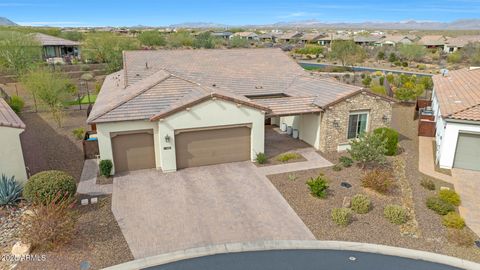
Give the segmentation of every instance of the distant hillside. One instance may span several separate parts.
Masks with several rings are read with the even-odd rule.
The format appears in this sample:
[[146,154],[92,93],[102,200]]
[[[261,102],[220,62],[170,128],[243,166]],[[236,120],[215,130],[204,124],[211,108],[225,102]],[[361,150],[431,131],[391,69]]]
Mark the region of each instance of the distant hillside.
[[271,24],[259,25],[227,25],[215,23],[199,22],[182,23],[178,24],[170,25],[170,27],[177,28],[220,28],[237,27],[260,28],[330,28],[353,29],[373,29],[396,30],[476,30],[480,30],[480,19],[465,19],[449,22],[417,21],[416,20],[412,20],[396,22],[374,22],[346,23],[333,23],[323,22],[316,20],[295,21],[279,22]]
[[0,17],[0,26],[16,26],[17,24],[10,20],[4,17]]

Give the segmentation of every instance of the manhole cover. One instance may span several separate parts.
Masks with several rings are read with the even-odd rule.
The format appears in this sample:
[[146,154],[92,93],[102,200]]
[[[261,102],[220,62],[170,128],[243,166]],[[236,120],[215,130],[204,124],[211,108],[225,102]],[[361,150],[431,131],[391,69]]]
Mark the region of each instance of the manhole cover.
[[341,182],[341,186],[345,188],[351,188],[352,186],[350,183],[346,182]]

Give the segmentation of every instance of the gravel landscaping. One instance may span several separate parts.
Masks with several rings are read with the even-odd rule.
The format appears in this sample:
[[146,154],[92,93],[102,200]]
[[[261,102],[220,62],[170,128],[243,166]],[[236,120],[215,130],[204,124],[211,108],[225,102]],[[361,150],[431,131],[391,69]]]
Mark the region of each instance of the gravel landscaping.
[[22,113],[21,118],[26,125],[25,132],[21,134],[21,138],[24,157],[25,162],[31,175],[44,170],[61,170],[67,172],[79,180],[82,171],[84,159],[83,154],[82,141],[75,138],[72,133],[73,129],[82,127],[88,130],[86,123],[86,111],[65,111],[63,126],[59,128],[54,121],[50,113]]
[[[90,265],[90,269],[98,269],[133,260],[133,257],[120,229],[111,210],[111,195],[100,199],[97,204],[85,206],[78,206],[80,216],[77,225],[77,232],[74,239],[70,244],[49,252],[41,254],[46,255],[46,261],[42,262],[21,262],[16,269],[80,269],[80,265]],[[34,250],[32,255],[37,254]]]
[[[442,217],[426,207],[425,202],[427,197],[435,195],[437,191],[426,190],[419,184],[425,176],[418,172],[418,151],[417,122],[413,120],[415,107],[398,105],[394,108],[393,127],[401,133],[400,140],[401,154],[388,159],[396,179],[397,188],[391,194],[382,195],[361,187],[360,180],[364,172],[356,165],[336,172],[333,167],[273,175],[267,176],[316,237],[320,240],[336,240],[366,242],[410,248],[444,254],[480,262],[480,249],[473,246],[469,247],[459,247],[447,241],[447,230],[442,224]],[[357,194],[365,194],[369,196],[374,207],[368,214],[354,214],[353,222],[345,228],[337,225],[331,220],[331,212],[333,208],[341,207],[345,196],[351,197]],[[412,206],[410,216],[415,218],[407,223],[411,228],[391,224],[383,215],[383,208],[390,203]],[[318,176],[322,172],[329,181],[330,191],[326,200],[313,197],[305,183],[309,178]],[[323,154],[323,156],[334,163],[338,163],[339,154]],[[435,184],[437,190],[442,186],[453,188],[449,184],[436,179],[431,179]],[[348,189],[340,186],[341,181],[349,182],[353,186]]]

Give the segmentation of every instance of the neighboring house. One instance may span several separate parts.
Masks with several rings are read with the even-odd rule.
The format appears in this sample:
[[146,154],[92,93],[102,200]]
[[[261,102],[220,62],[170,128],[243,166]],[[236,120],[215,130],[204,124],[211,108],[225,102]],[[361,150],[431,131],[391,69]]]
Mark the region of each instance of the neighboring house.
[[302,37],[303,33],[301,32],[293,31],[295,32],[287,32],[279,36],[278,36],[277,40],[280,42],[284,42],[285,43],[297,41]]
[[480,35],[466,35],[464,36],[460,36],[453,38],[447,38],[444,49],[444,52],[449,53],[455,52],[456,51],[462,48],[468,44],[469,43],[476,43],[480,42]]
[[446,37],[442,35],[428,35],[421,37],[419,41],[418,39],[418,44],[421,45],[425,46],[426,48],[433,49],[438,48],[444,50],[444,47],[447,41],[447,37]]
[[395,46],[398,44],[412,44],[413,42],[414,41],[407,36],[403,35],[388,35],[377,41],[377,43],[375,44],[382,46]]
[[23,155],[20,134],[25,130],[25,125],[17,115],[10,107],[4,99],[0,97],[0,149],[1,153],[0,158],[0,177],[2,173],[9,177],[14,176],[19,182],[23,182],[27,180],[27,175]]
[[327,35],[323,33],[305,33],[300,37],[300,41],[303,43],[317,43],[318,39],[322,38],[323,37]]
[[333,42],[331,41],[340,40],[352,40],[352,39],[349,35],[345,34],[339,34],[327,33],[321,37],[317,38],[317,43],[324,46],[328,46]]
[[80,43],[73,41],[40,33],[34,34],[34,38],[42,45],[43,49],[43,56],[42,54],[44,60],[55,59],[55,61],[60,61],[69,62],[73,58],[80,58]]
[[230,36],[230,39],[234,37],[239,37],[243,39],[252,40],[259,40],[259,36],[254,32],[237,32]]
[[353,40],[357,45],[366,46],[373,46],[378,44],[378,43],[381,39],[381,37],[376,36],[372,36],[358,35],[360,36],[355,36]]
[[265,33],[260,35],[259,36],[259,40],[263,42],[276,42],[276,36],[272,33]]
[[465,68],[460,70],[446,72],[443,74],[433,76],[434,88],[432,99],[432,108],[434,113],[436,124],[436,161],[442,169],[460,168],[474,170],[480,170],[480,68],[474,69]]
[[349,142],[363,132],[390,125],[393,101],[356,86],[341,83],[333,79],[320,78],[307,72],[280,49],[214,49],[210,50],[184,50],[128,51],[124,53],[124,69],[107,76],[87,121],[90,124],[96,124],[100,158],[113,160],[116,172],[148,168],[156,168],[168,172],[188,167],[256,159],[256,154],[265,152],[265,122],[280,126],[282,130],[286,130],[317,149],[326,152],[344,150],[349,146]]
[[229,39],[232,34],[233,34],[232,32],[224,31],[222,32],[213,32],[212,31],[211,36],[224,39]]

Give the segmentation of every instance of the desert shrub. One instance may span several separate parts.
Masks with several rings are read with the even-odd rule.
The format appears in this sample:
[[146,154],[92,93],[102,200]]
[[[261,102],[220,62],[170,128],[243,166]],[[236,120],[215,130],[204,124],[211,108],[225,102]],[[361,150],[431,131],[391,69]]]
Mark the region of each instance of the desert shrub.
[[444,189],[439,191],[438,195],[440,199],[455,206],[459,206],[461,202],[460,196],[453,190],[449,189]]
[[369,212],[371,208],[371,202],[368,196],[362,194],[358,194],[354,196],[351,201],[351,209],[355,212],[359,214],[364,214]]
[[391,156],[395,155],[397,152],[399,135],[397,131],[391,128],[383,127],[382,128],[378,128],[374,130],[374,133],[379,135],[381,138],[381,140],[385,141],[386,153],[386,155]]
[[278,161],[285,162],[289,162],[287,161],[292,160],[299,159],[301,157],[300,154],[296,153],[288,152],[290,153],[285,153],[278,156],[277,159]]
[[428,190],[434,190],[436,189],[435,184],[432,179],[423,178],[420,183],[421,186]]
[[405,223],[407,219],[407,215],[406,210],[402,206],[390,204],[391,205],[387,205],[384,209],[384,215],[391,223],[399,225]]
[[6,177],[3,173],[0,179],[0,206],[7,205],[12,205],[16,203],[20,199],[23,188],[21,184],[16,181],[14,176],[10,177]]
[[333,171],[341,171],[342,169],[342,168],[341,164],[336,164],[332,167]]
[[75,199],[72,197],[68,198],[59,193],[57,196],[47,199],[44,203],[34,204],[32,208],[33,214],[29,215],[25,215],[24,220],[20,229],[20,235],[23,242],[31,243],[33,248],[40,251],[47,251],[68,243],[74,236],[75,230],[75,226],[78,214],[73,208]]
[[408,67],[408,62],[404,61],[401,63],[402,67]]
[[346,208],[333,208],[331,214],[332,219],[337,225],[342,226],[346,226],[350,224],[352,219],[352,213],[350,209]]
[[460,229],[464,228],[465,226],[465,222],[464,220],[458,213],[454,212],[450,212],[444,216],[442,220],[443,225],[449,228]]
[[62,171],[51,170],[41,172],[34,175],[29,179],[25,185],[23,193],[24,197],[28,200],[35,203],[47,202],[53,197],[57,196],[57,194],[61,194],[61,198],[66,197],[71,197],[75,195],[76,191],[76,182],[74,178],[67,173]]
[[13,97],[12,95],[8,103],[9,105],[16,114],[20,114],[24,106],[24,101],[21,97],[14,95]]
[[291,181],[295,181],[298,177],[294,174],[296,173],[291,173],[289,174],[288,175],[288,179]]
[[346,156],[341,156],[339,159],[339,160],[342,165],[342,166],[347,167],[351,167],[353,163],[353,160],[350,158]]
[[441,215],[445,215],[451,212],[455,211],[455,206],[450,203],[444,201],[438,197],[435,196],[427,198],[426,205],[428,208],[434,211],[438,214]]
[[418,64],[417,67],[419,70],[425,70],[426,69],[426,65],[424,64]]
[[357,161],[361,163],[363,168],[368,164],[382,164],[386,162],[385,153],[387,152],[386,145],[386,141],[380,135],[373,133],[362,133],[358,139],[350,142],[351,147],[348,151],[352,158],[352,159]]
[[105,159],[107,160],[101,160],[99,164],[100,174],[107,177],[111,175],[112,167],[113,169],[113,164],[111,160]]
[[384,95],[386,94],[386,91],[384,86],[382,86],[383,84],[382,82],[382,85],[372,85],[370,88],[372,92],[377,94]]
[[325,198],[327,195],[327,191],[329,187],[327,179],[322,175],[320,175],[315,178],[311,178],[306,182],[311,192],[311,194],[319,198]]
[[267,157],[265,153],[264,153],[261,152],[256,154],[256,158],[255,159],[258,164],[263,164],[267,162]]
[[391,173],[385,170],[380,170],[376,169],[370,171],[366,173],[365,174],[361,180],[361,185],[366,188],[369,188],[383,194],[390,192],[394,186],[394,181],[393,181]]
[[449,229],[447,233],[447,240],[452,243],[458,246],[467,247],[473,246],[475,239],[471,232],[467,230]]
[[82,140],[84,138],[85,130],[83,127],[78,127],[80,128],[75,128],[72,132],[73,136],[78,140]]
[[90,66],[88,65],[81,65],[80,68],[81,71],[90,71]]
[[368,75],[367,74],[363,80],[362,79],[362,84],[366,87],[370,86],[371,82],[372,82],[372,78]]

